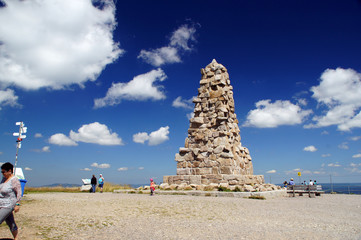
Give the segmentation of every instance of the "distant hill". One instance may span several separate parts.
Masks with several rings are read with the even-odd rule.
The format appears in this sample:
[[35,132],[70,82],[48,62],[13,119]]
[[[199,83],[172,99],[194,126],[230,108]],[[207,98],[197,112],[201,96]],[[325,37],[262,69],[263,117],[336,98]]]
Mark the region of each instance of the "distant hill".
[[59,183],[55,183],[50,185],[44,185],[39,187],[65,187],[63,188],[72,187],[79,187],[83,186],[79,184],[75,184]]

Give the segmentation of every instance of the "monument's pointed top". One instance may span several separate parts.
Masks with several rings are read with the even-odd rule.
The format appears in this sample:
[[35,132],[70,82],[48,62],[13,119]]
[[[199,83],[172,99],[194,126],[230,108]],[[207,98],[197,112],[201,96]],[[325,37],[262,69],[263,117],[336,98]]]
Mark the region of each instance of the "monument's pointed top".
[[222,64],[220,64],[215,60],[217,59],[213,59],[211,63],[206,66],[206,68],[208,68],[212,70],[213,71],[218,70],[216,69],[220,69],[224,72],[228,71],[227,70]]
[[210,68],[215,67],[219,65],[217,61],[215,60],[217,59],[213,59],[211,63],[206,66],[208,67],[212,67]]

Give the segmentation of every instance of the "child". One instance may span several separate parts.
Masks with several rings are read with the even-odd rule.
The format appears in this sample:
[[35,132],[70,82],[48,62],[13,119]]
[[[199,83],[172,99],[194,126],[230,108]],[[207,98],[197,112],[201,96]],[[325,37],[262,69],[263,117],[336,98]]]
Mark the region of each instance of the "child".
[[150,180],[151,184],[150,182],[150,192],[151,190],[150,195],[153,196],[155,189],[155,184],[152,178]]

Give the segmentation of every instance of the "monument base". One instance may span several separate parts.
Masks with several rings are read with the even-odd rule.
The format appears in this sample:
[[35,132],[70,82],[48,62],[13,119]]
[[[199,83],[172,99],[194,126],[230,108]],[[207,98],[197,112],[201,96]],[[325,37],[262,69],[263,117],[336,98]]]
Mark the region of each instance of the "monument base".
[[264,175],[237,175],[219,174],[215,175],[214,173],[209,175],[179,175],[167,176],[163,176],[163,183],[167,183],[170,185],[174,184],[178,185],[183,184],[191,185],[192,184],[199,185],[222,184],[228,184],[229,186],[236,185],[247,185],[260,184],[264,184]]

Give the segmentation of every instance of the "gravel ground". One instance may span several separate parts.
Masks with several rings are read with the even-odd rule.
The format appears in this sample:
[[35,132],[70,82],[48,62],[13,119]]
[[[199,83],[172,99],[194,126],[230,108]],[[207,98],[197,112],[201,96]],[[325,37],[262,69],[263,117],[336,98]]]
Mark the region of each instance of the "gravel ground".
[[[159,195],[151,196],[143,194],[87,193],[41,193],[39,194],[27,194],[23,199],[21,209],[15,216],[17,223],[20,228],[20,239],[24,240],[45,239],[198,239],[334,239],[361,239],[361,195],[325,195],[311,199],[307,196],[287,197],[265,200],[219,197],[204,197],[173,195]],[[0,227],[0,239],[5,239],[12,236],[4,222]]]

